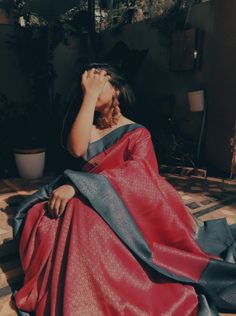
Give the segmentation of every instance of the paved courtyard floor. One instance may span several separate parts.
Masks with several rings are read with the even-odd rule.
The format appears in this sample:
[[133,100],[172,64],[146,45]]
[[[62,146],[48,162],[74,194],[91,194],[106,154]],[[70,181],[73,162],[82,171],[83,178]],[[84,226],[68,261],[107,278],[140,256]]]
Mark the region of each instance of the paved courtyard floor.
[[[11,300],[11,289],[15,287],[22,279],[22,272],[19,260],[12,238],[12,220],[20,201],[37,190],[41,185],[45,184],[56,177],[54,173],[44,175],[41,179],[33,180],[27,180],[19,178],[10,178],[0,180],[0,316],[13,316],[17,315]],[[174,186],[181,196],[186,206],[191,213],[202,220],[207,220],[225,217],[230,225],[236,222],[236,181],[213,178],[208,178],[203,175],[199,175],[195,176],[188,173],[176,174],[172,173],[166,168],[162,168],[161,171],[163,176]]]

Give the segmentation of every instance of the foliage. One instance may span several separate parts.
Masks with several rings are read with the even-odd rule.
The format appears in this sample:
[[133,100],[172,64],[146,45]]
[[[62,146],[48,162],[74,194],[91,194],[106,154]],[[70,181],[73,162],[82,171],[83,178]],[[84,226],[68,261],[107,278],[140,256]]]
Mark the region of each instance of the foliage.
[[34,103],[35,101],[33,100],[23,104],[18,102],[9,102],[7,98],[4,94],[0,93],[1,108],[0,109],[0,143],[6,147],[13,148],[33,148],[38,147],[45,146],[47,140],[49,129],[49,118],[46,113],[46,109],[41,106],[41,104]]
[[189,13],[193,4],[198,1],[194,0],[176,0],[174,4],[164,13],[162,15],[158,16],[152,20],[152,26],[159,28],[159,30],[163,32],[164,33],[169,34],[174,30],[183,30],[186,26],[186,20]]
[[0,9],[6,10],[7,14],[11,14],[15,16],[15,17],[19,17],[20,16],[23,9],[26,3],[26,1],[22,0],[0,0]]
[[164,20],[168,21],[175,19],[177,14],[182,10],[185,10],[192,6],[195,2],[199,2],[199,0],[156,0],[152,1],[146,0],[121,0],[117,1],[109,0],[95,0],[95,13],[96,29],[99,31],[103,30],[107,28],[115,27],[119,27],[123,25],[149,19],[154,20]]
[[66,45],[68,45],[70,37],[78,37],[82,39],[86,43],[88,36],[97,36],[94,34],[93,23],[92,19],[89,13],[86,9],[76,7],[70,8],[70,10],[59,16],[53,21],[55,22],[50,23],[50,49],[52,50],[56,47],[58,43],[62,42]]
[[32,88],[33,93],[35,97],[41,97],[43,89],[47,87],[47,83],[53,81],[54,75],[52,64],[50,62],[48,54],[47,33],[47,28],[45,27],[41,28],[36,26],[37,27],[32,27],[20,28],[14,35],[9,38],[8,42],[8,46],[12,49],[16,51],[18,59],[18,63],[23,73],[31,80]]
[[10,146],[27,148],[31,148],[37,146],[41,146],[46,143],[47,131],[49,134],[49,120],[52,120],[52,102],[50,96],[50,90],[56,75],[48,52],[48,29],[44,22],[39,20],[39,24],[32,22],[31,16],[25,16],[25,22],[24,27],[17,26],[14,33],[10,35],[7,43],[9,47],[16,52],[18,59],[18,64],[24,76],[30,84],[31,96],[27,102],[23,104],[20,102],[13,102],[9,100],[5,96],[1,94],[0,103],[2,103],[0,125],[2,135],[5,135],[4,141]]
[[17,172],[11,149],[18,148],[25,149],[43,147],[47,146],[47,140],[50,128],[50,121],[48,116],[46,115],[47,111],[39,105],[32,102],[24,103],[9,102],[6,96],[0,93],[0,146],[1,150],[0,159],[0,177],[4,177],[15,176]]

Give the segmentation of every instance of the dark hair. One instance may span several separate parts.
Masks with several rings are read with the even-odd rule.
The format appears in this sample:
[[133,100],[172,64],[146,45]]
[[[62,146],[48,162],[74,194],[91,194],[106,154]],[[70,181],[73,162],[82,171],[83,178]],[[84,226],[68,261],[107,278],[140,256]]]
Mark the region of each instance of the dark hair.
[[73,86],[65,104],[66,108],[66,112],[63,123],[61,135],[61,144],[65,149],[66,139],[68,134],[75,119],[78,112],[79,106],[81,105],[83,97],[83,93],[81,85],[81,78],[84,71],[93,68],[97,68],[105,70],[111,78],[109,81],[113,87],[117,88],[120,92],[118,98],[121,110],[124,115],[128,115],[132,119],[134,115],[133,107],[135,103],[135,96],[133,91],[127,81],[123,71],[116,66],[111,64],[105,63],[91,62],[93,63],[85,64],[81,71],[79,75],[79,82],[73,85]]
[[120,92],[118,98],[118,102],[119,100],[120,107],[123,112],[126,112],[130,109],[128,108],[133,106],[135,102],[135,98],[134,93],[127,81],[124,74],[121,69],[113,65],[106,63],[98,63],[94,62],[85,65],[84,70],[88,70],[93,68],[97,68],[105,70],[110,77],[111,75],[111,79],[109,81],[113,87],[117,88]]

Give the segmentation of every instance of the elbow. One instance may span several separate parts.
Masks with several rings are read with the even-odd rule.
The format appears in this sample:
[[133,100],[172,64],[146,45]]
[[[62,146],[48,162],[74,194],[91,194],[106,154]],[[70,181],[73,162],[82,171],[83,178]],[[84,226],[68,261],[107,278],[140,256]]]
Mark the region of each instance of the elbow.
[[67,149],[68,151],[73,157],[78,158],[79,158],[85,155],[86,153],[88,151],[82,148],[73,148],[69,146],[67,146]]
[[86,152],[87,151],[82,151],[78,150],[74,151],[76,150],[68,150],[71,155],[76,158],[80,158],[84,156]]

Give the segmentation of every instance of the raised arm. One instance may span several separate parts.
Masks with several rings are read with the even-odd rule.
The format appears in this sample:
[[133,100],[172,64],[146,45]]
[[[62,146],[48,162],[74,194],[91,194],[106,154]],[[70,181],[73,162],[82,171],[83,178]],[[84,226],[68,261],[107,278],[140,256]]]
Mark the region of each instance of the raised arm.
[[101,70],[99,74],[97,73],[95,68],[93,68],[88,71],[85,71],[82,76],[81,84],[84,94],[82,103],[79,111],[74,121],[67,139],[67,148],[71,155],[76,157],[80,157],[84,155],[87,151],[88,146],[90,138],[96,104],[99,96],[103,89],[105,84],[110,77],[106,75],[106,71]]

